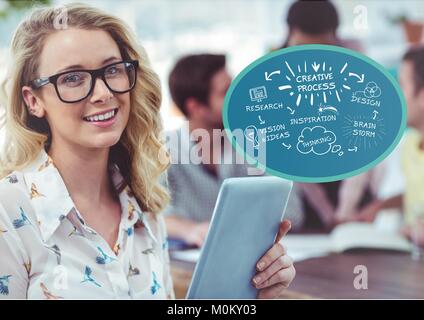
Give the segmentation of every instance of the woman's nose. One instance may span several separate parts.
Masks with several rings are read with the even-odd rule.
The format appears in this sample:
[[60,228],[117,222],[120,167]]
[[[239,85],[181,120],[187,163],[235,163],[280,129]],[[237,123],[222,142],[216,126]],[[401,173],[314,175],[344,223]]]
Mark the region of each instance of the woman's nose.
[[113,93],[110,91],[105,82],[100,78],[96,78],[92,94],[90,100],[91,103],[105,102],[109,100],[113,97]]

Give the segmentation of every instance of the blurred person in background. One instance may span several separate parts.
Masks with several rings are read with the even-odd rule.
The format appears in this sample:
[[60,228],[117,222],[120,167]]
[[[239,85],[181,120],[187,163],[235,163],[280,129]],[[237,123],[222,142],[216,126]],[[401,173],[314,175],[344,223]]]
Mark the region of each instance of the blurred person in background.
[[345,47],[359,51],[363,51],[361,45],[356,40],[348,40],[339,38],[337,31],[340,23],[338,13],[336,8],[332,2],[327,0],[318,0],[312,1],[297,0],[291,5],[287,13],[285,21],[288,28],[288,33],[285,42],[280,48],[284,48],[297,45],[314,44],[333,45]]
[[401,151],[402,170],[405,180],[405,189],[404,193],[397,195],[379,203],[374,210],[370,210],[358,216],[357,220],[370,222],[374,220],[379,210],[386,208],[397,208],[402,209],[404,213],[405,227],[403,231],[408,238],[412,238],[412,232],[413,228],[417,228],[416,234],[420,243],[424,246],[424,139],[424,47],[420,46],[412,48],[406,52],[403,58],[400,70],[400,83],[405,97],[408,110],[407,115],[407,124],[409,128],[404,139]]
[[[199,54],[184,56],[176,63],[169,76],[169,86],[171,95],[175,104],[188,121],[188,128],[181,128],[171,134],[179,138],[170,141],[169,145],[171,157],[175,158],[168,171],[168,181],[171,194],[171,201],[169,207],[165,210],[167,227],[170,238],[181,239],[190,245],[201,246],[205,238],[221,184],[225,178],[248,176],[248,168],[247,164],[238,164],[233,157],[235,153],[231,145],[223,134],[223,125],[222,112],[225,95],[231,83],[232,79],[226,67],[226,56],[217,54]],[[294,230],[302,226],[303,213],[295,185],[291,194],[286,212],[286,217],[291,220]],[[181,163],[181,158],[193,152],[195,147],[201,147],[201,163]],[[209,138],[204,141],[195,132],[206,133]]]
[[[356,216],[365,214],[370,211],[380,209],[380,203],[402,189],[396,187],[394,192],[385,186],[394,178],[388,176],[389,165],[393,171],[401,171],[392,165],[384,161],[374,168],[362,174],[344,180],[325,183],[299,183],[299,190],[301,194],[305,216],[304,229],[318,230],[329,230],[338,224],[355,220]],[[286,21],[288,28],[287,38],[281,48],[299,45],[312,44],[332,45],[345,47],[362,52],[362,48],[359,42],[352,40],[341,39],[337,33],[340,23],[337,9],[331,1],[324,0],[320,1],[294,1],[287,12]],[[396,151],[391,157],[396,159]]]

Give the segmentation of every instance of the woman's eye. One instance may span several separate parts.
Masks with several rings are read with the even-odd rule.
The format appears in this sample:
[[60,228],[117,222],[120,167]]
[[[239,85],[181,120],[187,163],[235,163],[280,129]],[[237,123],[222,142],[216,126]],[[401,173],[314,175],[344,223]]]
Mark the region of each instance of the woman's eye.
[[77,75],[71,75],[73,76],[69,76],[65,78],[65,81],[68,82],[74,82],[79,81],[82,79]]
[[76,85],[84,81],[84,77],[79,74],[69,74],[63,77],[61,82],[64,84],[69,85]]
[[117,67],[111,67],[106,70],[106,74],[111,75],[116,74],[118,71]]
[[107,76],[118,76],[122,74],[123,72],[123,67],[120,65],[116,65],[118,66],[113,66],[106,69],[105,74]]

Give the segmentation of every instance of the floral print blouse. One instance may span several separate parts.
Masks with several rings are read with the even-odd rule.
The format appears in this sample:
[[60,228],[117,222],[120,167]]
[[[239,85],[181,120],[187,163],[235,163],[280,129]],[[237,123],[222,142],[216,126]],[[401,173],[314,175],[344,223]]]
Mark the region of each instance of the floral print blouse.
[[75,206],[60,174],[47,153],[43,150],[32,164],[20,171],[15,171],[0,181],[0,298],[29,299],[159,299],[174,298],[172,282],[169,266],[165,224],[162,216],[144,212],[140,208],[129,187],[125,185],[117,166],[110,166],[111,177],[119,196],[122,214],[117,242],[113,248],[94,230],[87,225]]

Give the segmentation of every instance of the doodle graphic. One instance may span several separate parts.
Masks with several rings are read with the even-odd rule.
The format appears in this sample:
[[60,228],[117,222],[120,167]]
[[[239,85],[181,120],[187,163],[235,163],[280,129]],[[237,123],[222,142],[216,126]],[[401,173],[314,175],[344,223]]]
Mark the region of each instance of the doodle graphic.
[[271,77],[275,74],[279,74],[281,73],[280,70],[276,70],[270,73],[266,72],[265,73],[265,79],[266,81],[270,81],[272,80]]
[[337,156],[341,156],[345,153],[342,151],[341,150],[341,146],[339,145],[333,145],[331,149],[332,154],[333,153],[337,153],[339,155]]
[[373,118],[371,119],[375,120],[379,112],[375,110],[373,112]]
[[341,150],[341,146],[339,145],[333,145],[331,149],[332,154],[333,153],[337,153]]
[[368,82],[363,92],[364,96],[370,98],[376,98],[380,96],[381,94],[381,90],[375,82]]
[[[347,90],[351,90],[351,87],[346,84],[347,79],[346,77],[342,83],[337,83],[332,66],[326,66],[326,62],[318,63],[315,60],[313,63],[303,62],[303,68],[298,63],[296,72],[293,70],[288,61],[284,61],[289,73],[285,78],[291,83],[279,86],[278,89],[282,91],[289,90],[291,96],[296,94],[296,106],[300,105],[303,97],[309,102],[311,106],[314,105],[314,101],[317,99],[321,99],[325,104],[327,101],[327,96],[334,94],[337,98],[338,102],[340,102],[340,95],[343,91],[343,89]],[[344,66],[340,69],[340,73],[344,72],[345,68]]]
[[348,145],[361,146],[361,150],[369,150],[372,148],[377,147],[380,141],[384,140],[384,136],[386,135],[386,130],[384,120],[383,118],[375,119],[375,116],[356,116],[352,117],[348,116],[345,119],[345,124],[342,128],[343,131],[343,135],[347,140]]
[[292,146],[290,145],[292,144],[288,144],[288,146],[286,143],[282,143],[282,144],[287,150],[291,149]]
[[320,105],[320,107],[318,109],[318,113],[321,114],[326,111],[331,112],[338,114],[338,112],[337,108],[329,105],[328,106],[324,106]]
[[312,152],[317,155],[323,155],[327,153],[331,150],[332,144],[336,141],[336,137],[334,133],[321,126],[317,126],[312,128],[307,127],[302,130],[301,134],[298,139],[297,150],[302,153],[305,154]]
[[295,110],[294,110],[289,107],[287,107],[287,110],[289,110],[290,114],[294,114],[295,112]]
[[378,98],[381,96],[382,92],[380,88],[376,83],[372,81],[373,82],[368,82],[363,90],[354,92],[351,98],[351,102],[354,102],[359,104],[368,105],[376,107],[380,107],[381,103]]
[[256,126],[252,125],[251,125],[245,129],[244,133],[246,140],[251,142],[252,143],[253,143],[254,148],[258,148],[259,146],[258,130],[257,130]]
[[384,159],[397,145],[406,127],[406,109],[403,95],[395,79],[379,64],[367,57],[349,49],[325,45],[303,45],[275,51],[255,61],[241,72],[233,81],[225,97],[223,112],[223,122],[229,138],[234,148],[245,155],[249,162],[270,174],[301,182],[323,182],[339,180],[364,172]]
[[259,86],[261,87],[251,88],[249,91],[251,101],[261,102],[262,100],[267,98],[267,91],[265,86]]

